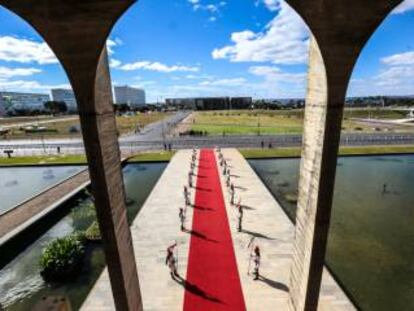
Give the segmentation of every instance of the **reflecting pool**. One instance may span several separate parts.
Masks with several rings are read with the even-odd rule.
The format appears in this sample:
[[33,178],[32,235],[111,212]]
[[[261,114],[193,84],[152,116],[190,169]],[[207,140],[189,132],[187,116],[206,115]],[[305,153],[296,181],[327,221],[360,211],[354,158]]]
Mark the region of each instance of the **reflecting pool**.
[[1,200],[0,207],[0,214],[1,214],[27,199],[39,193],[86,168],[81,166],[51,166],[49,167],[0,167],[0,196]]
[[[335,189],[332,218],[327,255],[327,263],[361,309],[367,311],[414,311],[414,193],[413,189],[414,173],[414,155],[399,155],[393,156],[346,157],[339,158]],[[273,159],[271,160],[253,160],[249,162],[293,220],[295,212],[297,194],[299,159]]]
[[[64,295],[70,300],[73,310],[78,310],[105,266],[105,260],[101,244],[87,246],[87,254],[83,271],[74,281],[59,285],[44,282],[40,275],[38,262],[43,248],[53,239],[69,235],[76,230],[86,230],[95,219],[95,213],[91,206],[90,198],[79,200],[67,215],[57,221],[50,229],[16,257],[0,271],[0,304],[7,310],[30,310],[32,306],[44,296],[49,295]],[[152,164],[130,164],[123,169],[127,200],[129,221],[131,222],[141,208],[166,166],[163,162]]]

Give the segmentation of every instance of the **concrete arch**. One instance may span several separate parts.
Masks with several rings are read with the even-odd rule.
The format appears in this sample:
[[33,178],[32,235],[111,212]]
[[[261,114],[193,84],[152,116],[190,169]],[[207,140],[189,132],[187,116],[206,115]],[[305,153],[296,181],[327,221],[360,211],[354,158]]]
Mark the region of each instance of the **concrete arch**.
[[[309,311],[317,310],[320,286],[330,220],[337,156],[345,95],[353,67],[365,43],[381,22],[401,0],[286,0],[308,25],[314,36],[311,42],[302,157],[300,172],[299,195],[295,245],[290,288],[290,310]],[[136,0],[0,0],[0,4],[20,16],[36,29],[49,45],[61,62],[71,82],[78,102],[83,134],[100,227],[102,232],[114,299],[118,310],[143,310],[130,232],[126,216],[125,197],[120,164],[120,153],[117,139],[111,92],[110,80],[105,42],[112,28],[117,21]]]
[[309,63],[308,84],[306,101],[302,156],[300,168],[299,191],[295,237],[294,258],[291,270],[289,307],[291,311],[317,310],[329,229],[336,170],[337,159],[345,98],[350,77],[355,64],[364,46],[373,33],[395,6],[402,2],[401,0],[350,0],[325,1],[321,0],[304,1],[300,0],[285,0],[299,12],[312,30],[314,37],[311,42]]
[[120,163],[120,152],[117,137],[116,125],[112,102],[112,94],[105,43],[110,32],[117,20],[136,0],[60,0],[24,0],[20,1],[0,0],[0,4],[25,20],[44,38],[62,64],[72,85],[77,100],[83,136],[98,219],[103,238],[105,254],[109,272],[114,299],[118,310],[143,310],[131,235],[127,219],[124,188]]

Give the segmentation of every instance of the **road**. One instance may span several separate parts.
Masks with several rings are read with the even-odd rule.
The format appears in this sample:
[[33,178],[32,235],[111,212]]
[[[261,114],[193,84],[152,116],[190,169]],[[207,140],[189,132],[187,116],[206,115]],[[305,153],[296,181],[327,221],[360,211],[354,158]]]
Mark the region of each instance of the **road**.
[[[262,143],[267,147],[296,147],[301,145],[302,139],[302,135],[293,135],[289,134],[283,135],[259,136],[248,135],[240,136],[218,136],[196,137],[171,137],[168,135],[175,126],[191,113],[181,111],[168,118],[148,125],[140,133],[124,136],[119,139],[120,146],[123,152],[129,152],[162,150],[164,147],[164,143],[171,144],[173,149],[186,149],[194,147],[211,147],[215,146],[239,148],[256,148],[261,147]],[[79,154],[84,152],[82,139],[78,138],[70,139],[49,139],[43,141],[39,139],[31,140],[4,140],[0,141],[0,156],[5,156],[3,150],[13,150],[15,155],[37,155],[52,154],[56,153],[57,147],[61,146],[61,152],[69,154]],[[342,134],[341,144],[348,146],[373,145],[403,145],[414,144],[414,134],[394,134],[390,133],[378,134],[366,134],[359,133],[355,134]]]
[[[238,148],[260,148],[262,141],[267,148],[271,143],[271,147],[296,147],[301,145],[302,139],[302,135],[279,135],[277,136],[225,136],[190,138],[192,137],[178,137],[166,139],[165,142],[170,143],[173,149],[186,149],[194,147],[212,147],[216,146]],[[56,153],[57,146],[61,146],[61,152],[69,154],[77,154],[85,152],[81,141],[54,142],[48,141],[43,144],[38,142],[31,142],[30,144],[20,143],[6,143],[2,142],[0,145],[0,156],[5,156],[2,150],[10,149],[14,150],[14,155],[37,155],[52,154]],[[341,145],[348,146],[376,145],[414,145],[414,134],[343,134],[341,141]],[[120,146],[123,152],[154,151],[163,149],[164,139],[142,140],[138,135],[137,139],[127,138],[120,140]]]

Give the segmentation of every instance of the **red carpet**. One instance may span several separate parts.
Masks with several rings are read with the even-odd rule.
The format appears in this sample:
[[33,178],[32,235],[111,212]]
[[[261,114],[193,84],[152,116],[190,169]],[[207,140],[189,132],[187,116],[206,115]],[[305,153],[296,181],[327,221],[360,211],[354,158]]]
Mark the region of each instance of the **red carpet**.
[[196,187],[195,203],[188,264],[185,296],[184,301],[184,311],[246,310],[232,240],[222,191],[215,156],[213,150],[202,150],[200,155]]

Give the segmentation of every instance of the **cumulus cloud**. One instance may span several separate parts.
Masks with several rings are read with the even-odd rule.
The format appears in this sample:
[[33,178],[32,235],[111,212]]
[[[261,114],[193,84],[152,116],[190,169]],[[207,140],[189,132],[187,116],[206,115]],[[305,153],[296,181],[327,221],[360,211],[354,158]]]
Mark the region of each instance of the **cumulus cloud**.
[[309,32],[305,24],[293,9],[288,6],[284,1],[272,1],[273,5],[278,4],[279,8],[277,16],[265,27],[264,31],[258,33],[248,30],[232,33],[231,38],[232,44],[221,48],[214,49],[212,53],[213,59],[228,59],[233,62],[271,62],[277,64],[285,64],[289,65],[306,63],[308,54],[309,38]]
[[381,61],[384,64],[392,66],[407,65],[414,65],[414,51],[409,51],[411,52],[408,52],[397,54],[382,58]]
[[4,89],[10,91],[26,92],[30,92],[39,91],[47,93],[53,88],[64,88],[66,89],[71,88],[70,84],[56,84],[58,85],[43,84],[37,81],[33,80],[8,80],[6,79],[4,80],[0,78],[0,89]]
[[263,2],[270,11],[276,11],[280,9],[280,0],[263,0]]
[[121,66],[122,62],[119,60],[112,58],[111,58],[109,62],[109,66],[112,68],[119,68],[117,67]]
[[404,13],[408,11],[414,10],[414,0],[406,0],[403,2],[398,6],[394,9],[393,14],[400,14]]
[[121,70],[126,71],[144,70],[161,72],[165,73],[178,72],[197,72],[201,69],[199,67],[179,65],[174,65],[170,66],[160,63],[161,62],[142,61],[132,63],[124,64],[123,65],[117,64],[117,68]]
[[249,68],[249,72],[255,75],[264,77],[268,81],[274,83],[289,83],[296,84],[306,87],[304,86],[306,79],[306,73],[296,73],[286,72],[282,71],[279,67],[273,66],[254,66]]
[[30,63],[37,63],[42,65],[49,64],[54,64],[59,62],[48,45],[44,42],[40,42],[32,40],[21,38],[9,36],[0,36],[0,60],[9,62]]
[[204,86],[241,86],[246,84],[247,80],[244,78],[229,78],[231,79],[226,79],[210,80],[204,81],[199,83],[199,85]]
[[0,79],[7,79],[15,77],[28,76],[29,76],[42,72],[42,70],[37,68],[12,68],[1,66],[0,67]]
[[376,75],[365,79],[352,79],[350,85],[349,89],[350,96],[369,95],[414,95],[414,51],[408,51],[410,52],[399,53],[385,57],[380,59],[382,66]]

